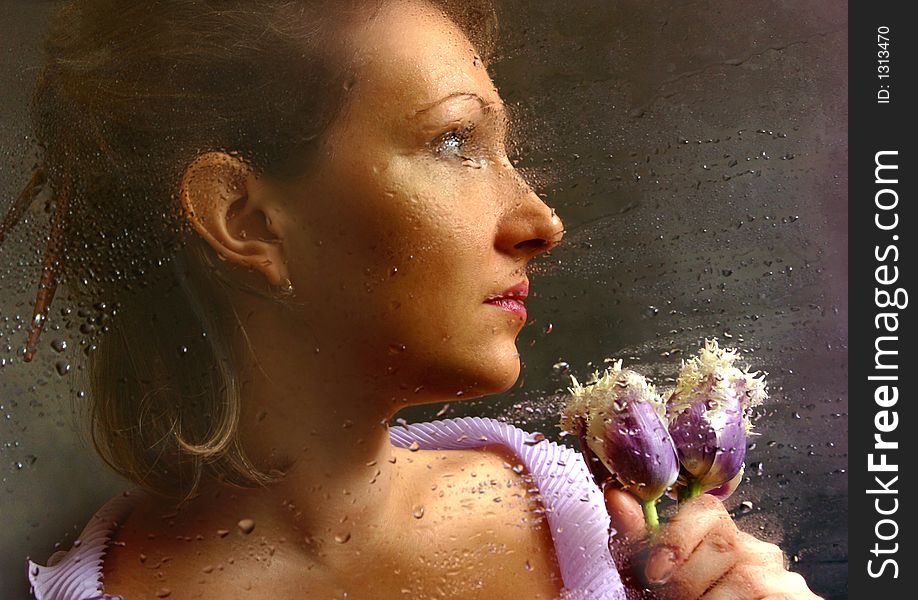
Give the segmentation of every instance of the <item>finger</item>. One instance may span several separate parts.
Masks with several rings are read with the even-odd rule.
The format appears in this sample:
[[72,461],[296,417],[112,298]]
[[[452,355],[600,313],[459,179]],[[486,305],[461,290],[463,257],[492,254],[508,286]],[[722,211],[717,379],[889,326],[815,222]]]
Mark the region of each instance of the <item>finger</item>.
[[720,501],[708,495],[704,494],[689,501],[666,526],[662,528],[649,558],[646,573],[648,581],[663,581],[669,578],[665,572],[654,565],[670,563],[670,573],[675,573],[708,535],[715,535],[719,544],[735,544],[738,531],[734,523]]
[[659,572],[654,572],[653,553],[647,567],[648,582],[651,586],[665,584],[663,596],[667,598],[693,600],[700,597],[719,580],[731,571],[737,563],[738,555],[736,551],[735,533],[725,522],[717,521],[681,565],[671,567],[671,575],[667,581],[652,581],[651,576],[659,577]]
[[643,537],[646,532],[644,517],[640,504],[630,493],[612,486],[606,486],[604,493],[606,509],[610,516],[611,526],[615,531],[615,539],[622,541]]
[[780,590],[774,593],[769,593],[763,600],[823,600],[821,597],[813,593],[808,587],[804,578],[797,573],[785,571],[776,585],[780,585]]
[[738,530],[736,547],[738,555],[737,562],[747,564],[754,564],[760,566],[773,568],[777,571],[782,571],[786,569],[786,562],[784,554],[778,546],[762,541],[747,533]]
[[745,565],[739,565],[701,597],[701,600],[758,600],[772,593],[779,594],[779,590],[764,590],[764,586],[769,576],[774,577],[774,571],[764,567]]
[[701,598],[701,600],[756,600],[760,599],[771,600],[818,600],[818,597],[809,590],[803,577],[796,573],[785,571],[777,572],[772,568],[748,565],[741,565],[736,567]]

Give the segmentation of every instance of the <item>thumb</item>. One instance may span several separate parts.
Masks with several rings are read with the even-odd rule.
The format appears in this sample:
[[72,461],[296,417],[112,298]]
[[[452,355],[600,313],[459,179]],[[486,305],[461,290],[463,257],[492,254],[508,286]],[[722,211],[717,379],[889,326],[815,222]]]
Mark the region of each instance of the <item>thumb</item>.
[[621,541],[632,540],[646,536],[646,527],[643,512],[639,503],[631,494],[613,485],[607,485],[604,490],[605,505],[611,521],[611,528],[616,532],[613,539]]

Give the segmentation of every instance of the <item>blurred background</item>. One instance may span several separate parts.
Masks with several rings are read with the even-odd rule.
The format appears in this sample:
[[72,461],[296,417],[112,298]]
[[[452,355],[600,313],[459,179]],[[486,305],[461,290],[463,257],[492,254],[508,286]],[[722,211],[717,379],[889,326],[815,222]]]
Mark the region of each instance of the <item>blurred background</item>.
[[[411,422],[469,415],[493,416],[575,447],[576,441],[558,436],[557,413],[571,374],[583,381],[608,358],[620,358],[664,388],[707,337],[741,349],[748,365],[768,372],[770,399],[757,412],[756,431],[747,453],[746,481],[727,503],[742,529],[780,545],[817,593],[832,599],[847,597],[847,5],[827,0],[756,2],[597,0],[540,1],[500,0],[502,43],[490,72],[515,118],[512,158],[567,224],[566,240],[532,268],[528,325],[517,340],[525,366],[517,386],[501,396],[406,409],[396,416]],[[24,366],[17,352],[24,339],[40,263],[40,251],[19,234],[0,250],[0,548],[0,598],[28,598],[25,558],[44,562],[56,548],[67,548],[102,502],[128,487],[95,458],[79,424],[81,354],[72,347],[53,351],[53,319],[35,363]],[[26,116],[47,18],[56,3],[46,0],[0,0],[0,206],[6,206],[24,186],[35,158]],[[21,227],[40,231],[46,219],[37,206]]]

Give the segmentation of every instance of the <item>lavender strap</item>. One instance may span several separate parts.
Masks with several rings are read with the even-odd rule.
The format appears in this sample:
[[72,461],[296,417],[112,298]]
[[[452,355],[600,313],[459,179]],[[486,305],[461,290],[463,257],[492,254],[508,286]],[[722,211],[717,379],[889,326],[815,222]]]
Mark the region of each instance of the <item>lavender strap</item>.
[[127,517],[133,508],[134,497],[126,493],[111,499],[96,512],[73,545],[70,551],[60,551],[53,554],[48,561],[48,566],[41,566],[29,560],[27,566],[32,592],[36,600],[124,600],[121,596],[106,595],[102,591],[102,567],[103,557],[112,534]]

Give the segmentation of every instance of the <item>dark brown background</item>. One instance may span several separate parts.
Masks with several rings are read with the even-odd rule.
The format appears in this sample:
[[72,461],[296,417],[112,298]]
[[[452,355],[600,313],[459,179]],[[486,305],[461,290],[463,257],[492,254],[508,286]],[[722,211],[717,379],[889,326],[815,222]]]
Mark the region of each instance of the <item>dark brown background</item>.
[[[728,503],[743,529],[780,544],[816,591],[831,599],[847,596],[847,6],[834,1],[715,2],[577,0],[529,2],[500,1],[503,33],[501,57],[491,70],[499,89],[518,115],[515,156],[568,225],[567,240],[533,270],[529,325],[518,340],[526,367],[518,386],[503,396],[451,404],[446,416],[495,415],[557,439],[557,395],[569,383],[568,370],[582,380],[607,357],[619,357],[664,385],[680,362],[710,336],[745,350],[753,367],[768,370],[772,397],[759,414],[756,439],[747,456],[747,481]],[[79,389],[78,370],[59,378],[50,351],[27,369],[15,357],[16,336],[0,339],[0,371],[0,596],[25,597],[24,557],[45,561],[57,541],[67,548],[92,513],[124,484],[104,471],[76,434],[69,388]],[[0,0],[0,190],[6,203],[24,183],[31,158],[25,109],[50,2],[42,0]],[[35,257],[14,246],[0,250],[0,313],[4,332],[30,312],[27,304],[37,272]],[[409,421],[433,419],[441,404],[403,411]]]

